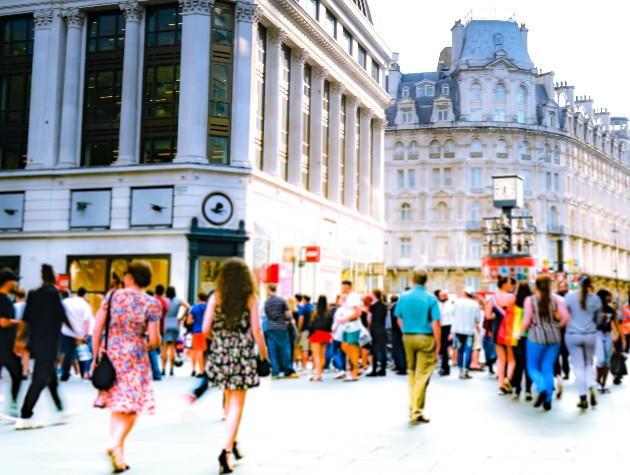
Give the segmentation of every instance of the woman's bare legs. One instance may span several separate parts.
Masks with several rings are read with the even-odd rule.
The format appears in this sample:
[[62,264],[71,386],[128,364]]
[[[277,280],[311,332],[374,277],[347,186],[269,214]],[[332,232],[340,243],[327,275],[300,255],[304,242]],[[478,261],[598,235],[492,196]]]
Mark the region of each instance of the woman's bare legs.
[[505,379],[506,361],[506,353],[504,345],[496,344],[497,366],[497,373],[498,377],[499,385],[502,389],[504,386]]

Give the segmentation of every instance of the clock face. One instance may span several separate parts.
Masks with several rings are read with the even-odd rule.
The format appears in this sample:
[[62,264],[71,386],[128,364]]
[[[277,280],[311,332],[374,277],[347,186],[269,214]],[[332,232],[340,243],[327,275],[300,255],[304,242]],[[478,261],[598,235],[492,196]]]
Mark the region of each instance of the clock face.
[[517,187],[516,182],[518,181],[514,178],[510,177],[511,178],[494,178],[494,201],[517,200]]
[[233,204],[227,195],[219,192],[209,194],[204,201],[202,209],[204,217],[212,224],[219,226],[227,223],[231,218],[233,214]]

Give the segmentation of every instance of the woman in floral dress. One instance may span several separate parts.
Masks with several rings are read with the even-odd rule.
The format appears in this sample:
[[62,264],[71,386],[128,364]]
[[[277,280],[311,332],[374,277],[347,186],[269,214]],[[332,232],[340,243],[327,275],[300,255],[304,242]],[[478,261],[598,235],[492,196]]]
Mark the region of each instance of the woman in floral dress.
[[254,280],[250,270],[242,259],[234,258],[224,262],[219,270],[215,283],[215,291],[208,303],[204,317],[203,331],[212,341],[209,354],[208,373],[211,382],[224,390],[226,422],[226,437],[224,447],[219,457],[220,473],[231,473],[233,470],[229,462],[229,454],[233,453],[236,459],[241,458],[236,441],[247,390],[259,385],[259,377],[257,373],[254,343],[257,344],[261,358],[268,360],[267,349],[261,328]]
[[[151,267],[147,262],[134,260],[129,264],[127,272],[124,276],[124,288],[111,291],[105,298],[97,315],[93,336],[93,351],[96,356],[106,351],[116,371],[116,381],[109,391],[100,391],[93,406],[111,409],[110,442],[107,452],[110,457],[114,473],[122,472],[129,468],[124,459],[124,443],[136,420],[138,413],[153,414],[155,409],[154,393],[151,384],[152,374],[147,350],[159,347],[159,324],[160,308],[157,302],[141,289],[149,285],[151,278]],[[111,301],[108,344],[106,350],[103,332],[106,326],[107,312]],[[147,345],[147,331],[150,339]],[[92,372],[95,366],[93,362]]]

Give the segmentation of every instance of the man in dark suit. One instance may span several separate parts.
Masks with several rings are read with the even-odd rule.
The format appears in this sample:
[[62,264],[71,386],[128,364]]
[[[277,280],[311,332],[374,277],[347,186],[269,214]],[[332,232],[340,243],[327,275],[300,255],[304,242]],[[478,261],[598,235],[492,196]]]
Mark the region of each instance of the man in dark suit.
[[46,264],[42,266],[42,286],[28,294],[23,320],[25,324],[19,330],[15,345],[16,353],[21,353],[25,347],[25,327],[28,332],[28,349],[32,358],[35,362],[32,380],[27,392],[21,411],[21,418],[16,422],[16,430],[40,428],[42,424],[32,419],[34,407],[43,389],[48,387],[57,409],[60,414],[60,422],[64,421],[67,416],[64,412],[64,407],[58,392],[57,369],[57,356],[61,332],[61,326],[64,322],[73,332],[74,330],[66,315],[59,292],[55,286],[55,275],[51,265]]

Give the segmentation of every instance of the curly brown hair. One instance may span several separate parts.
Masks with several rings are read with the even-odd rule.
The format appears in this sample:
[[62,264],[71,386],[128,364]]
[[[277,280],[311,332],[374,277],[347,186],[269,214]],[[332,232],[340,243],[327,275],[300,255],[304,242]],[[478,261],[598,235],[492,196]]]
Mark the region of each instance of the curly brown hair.
[[222,263],[215,281],[215,292],[221,308],[221,312],[225,318],[226,322],[229,327],[234,327],[237,322],[241,319],[248,308],[249,301],[255,294],[255,282],[251,271],[243,259],[237,258],[230,258]]

